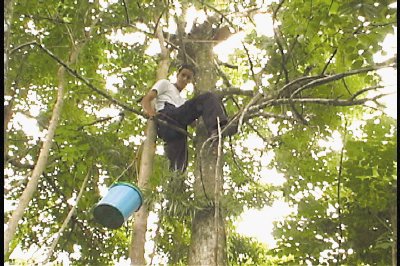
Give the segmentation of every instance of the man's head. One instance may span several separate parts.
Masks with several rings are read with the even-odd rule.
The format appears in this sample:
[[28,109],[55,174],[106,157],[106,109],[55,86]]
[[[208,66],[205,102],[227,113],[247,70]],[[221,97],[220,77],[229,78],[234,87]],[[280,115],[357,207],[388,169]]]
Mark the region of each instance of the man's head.
[[194,66],[190,64],[182,64],[178,69],[178,74],[184,69],[186,69],[192,71],[194,77],[196,71]]
[[178,69],[177,79],[176,84],[178,88],[180,91],[184,89],[188,83],[192,82],[193,78],[195,74],[195,70],[194,66],[187,64],[182,64]]

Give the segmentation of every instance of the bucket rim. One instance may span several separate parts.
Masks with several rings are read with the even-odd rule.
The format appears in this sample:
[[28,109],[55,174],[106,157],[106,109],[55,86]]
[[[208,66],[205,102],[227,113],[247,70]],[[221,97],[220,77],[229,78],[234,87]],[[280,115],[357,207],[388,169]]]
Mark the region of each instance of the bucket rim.
[[115,186],[119,185],[123,185],[128,186],[132,188],[137,191],[140,197],[141,203],[140,205],[142,205],[143,201],[143,195],[140,189],[136,186],[130,183],[126,182],[120,182],[122,181],[114,183],[110,187],[110,189]]

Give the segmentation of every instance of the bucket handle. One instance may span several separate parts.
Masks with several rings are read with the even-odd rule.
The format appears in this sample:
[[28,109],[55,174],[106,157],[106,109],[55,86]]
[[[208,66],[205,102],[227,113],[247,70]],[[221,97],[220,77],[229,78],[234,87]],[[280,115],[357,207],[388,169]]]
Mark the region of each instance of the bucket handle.
[[116,183],[126,172],[128,170],[129,170],[136,161],[137,160],[132,160],[132,161],[128,166],[127,168],[123,170],[121,174],[114,180],[113,180],[112,184]]

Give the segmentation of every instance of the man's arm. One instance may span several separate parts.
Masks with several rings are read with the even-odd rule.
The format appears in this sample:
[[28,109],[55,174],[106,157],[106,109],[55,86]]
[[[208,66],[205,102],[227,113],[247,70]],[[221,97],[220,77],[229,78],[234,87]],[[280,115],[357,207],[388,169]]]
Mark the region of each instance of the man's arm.
[[156,115],[156,111],[153,105],[152,104],[152,100],[156,98],[157,96],[157,91],[155,90],[150,90],[143,98],[141,101],[141,104],[145,114],[146,115],[150,118],[154,117]]

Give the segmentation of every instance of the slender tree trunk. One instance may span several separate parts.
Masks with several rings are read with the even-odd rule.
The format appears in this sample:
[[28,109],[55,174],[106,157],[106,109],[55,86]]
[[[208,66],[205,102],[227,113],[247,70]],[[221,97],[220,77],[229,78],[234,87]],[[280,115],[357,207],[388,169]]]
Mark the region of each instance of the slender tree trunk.
[[60,67],[58,71],[58,77],[59,81],[58,90],[58,94],[56,103],[54,107],[47,134],[46,138],[40,151],[38,160],[33,170],[31,177],[28,182],[27,186],[19,199],[18,206],[14,211],[8,223],[7,228],[4,234],[4,253],[6,254],[8,251],[10,242],[13,238],[17,228],[19,222],[22,217],[25,210],[33,196],[36,191],[39,179],[44,170],[46,166],[55,131],[60,117],[61,111],[63,105],[63,101],[65,81],[65,71],[64,67]]
[[157,80],[167,78],[170,62],[170,51],[165,45],[165,41],[163,35],[162,29],[163,28],[159,27],[156,30],[156,35],[159,41],[160,46],[161,50],[161,59],[158,65],[157,72],[157,77],[156,75]]
[[[222,167],[217,167],[217,148],[209,145],[203,145],[208,136],[204,124],[200,121],[196,134],[195,144],[197,156],[197,169],[195,174],[196,178],[194,187],[196,200],[202,201],[203,200],[209,201],[209,206],[204,210],[197,212],[192,221],[192,231],[191,242],[189,252],[189,265],[226,265],[227,261],[226,248],[226,236],[223,213],[219,208],[216,212],[215,207],[220,205],[216,202],[215,196],[221,194],[223,181],[221,177],[216,184],[216,176],[221,176]],[[205,43],[206,44],[200,44],[194,49],[196,53],[195,57],[198,64],[198,71],[196,83],[196,87],[201,93],[212,90],[215,86],[217,78],[213,63],[213,45]]]
[[[140,209],[135,213],[130,251],[131,265],[146,265],[145,254],[145,247],[147,226],[147,222],[149,214],[149,209],[147,205],[143,203]],[[140,165],[138,180],[138,186],[142,189],[147,189],[148,185],[148,181],[151,175],[152,171],[155,149],[156,135],[157,137],[156,126],[154,120],[147,120],[146,139],[144,142]],[[156,29],[156,34],[159,40],[161,49],[161,59],[158,65],[157,74],[157,80],[167,77],[170,62],[169,57],[169,51],[164,44],[164,38],[160,27]]]
[[[145,265],[146,263],[144,255],[145,253],[145,245],[147,226],[147,221],[149,213],[148,207],[144,202],[140,209],[135,213],[130,251],[131,265]],[[144,189],[148,188],[148,181],[151,175],[154,156],[155,151],[156,129],[154,120],[148,120],[147,125],[146,134],[146,138],[144,142],[142,154],[140,164],[140,168],[139,172],[138,183],[139,188]]]

